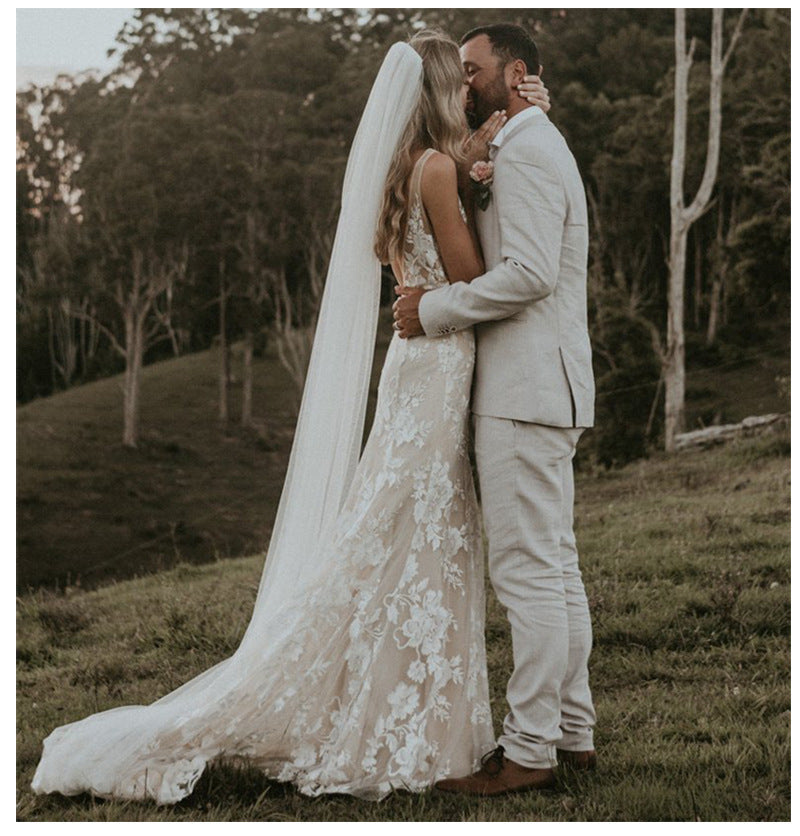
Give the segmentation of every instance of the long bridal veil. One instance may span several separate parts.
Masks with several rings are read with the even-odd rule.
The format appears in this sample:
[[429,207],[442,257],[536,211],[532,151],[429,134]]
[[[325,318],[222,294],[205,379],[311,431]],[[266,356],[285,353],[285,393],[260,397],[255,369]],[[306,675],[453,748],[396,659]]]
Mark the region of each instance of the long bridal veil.
[[[423,75],[421,58],[410,45],[399,43],[391,47],[377,75],[350,152],[343,187],[342,204],[286,479],[251,620],[236,653],[148,706],[121,706],[57,728],[48,736],[32,784],[34,791],[73,794],[89,791],[101,796],[138,798],[149,796],[161,803],[173,803],[191,792],[207,762],[217,751],[214,738],[225,731],[219,727],[219,705],[236,705],[235,693],[254,672],[271,670],[280,648],[307,614],[299,603],[324,571],[324,546],[330,539],[357,464],[363,432],[380,292],[380,264],[372,249],[384,184],[395,149],[419,97]],[[202,745],[169,745],[179,727],[181,741],[202,741]]]

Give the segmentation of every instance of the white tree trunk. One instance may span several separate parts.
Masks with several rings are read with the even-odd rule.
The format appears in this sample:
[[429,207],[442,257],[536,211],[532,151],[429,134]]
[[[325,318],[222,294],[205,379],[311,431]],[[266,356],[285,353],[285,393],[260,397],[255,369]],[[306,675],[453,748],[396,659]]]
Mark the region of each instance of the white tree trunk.
[[695,229],[694,242],[694,291],[693,312],[694,326],[695,330],[699,330],[701,325],[701,317],[703,294],[703,255],[702,238]]
[[221,257],[219,264],[219,340],[220,354],[219,377],[219,420],[224,423],[228,422],[229,410],[229,386],[230,374],[229,367],[230,359],[227,338],[227,298],[228,292],[225,280],[225,269],[224,262]]
[[123,445],[129,447],[136,447],[138,442],[139,415],[140,374],[142,365],[143,343],[143,320],[138,317],[135,309],[132,304],[129,309],[125,311],[125,332],[126,364],[123,382]]
[[685,401],[684,295],[687,239],[690,227],[708,208],[718,171],[721,131],[721,93],[725,68],[740,33],[746,10],[742,12],[731,42],[723,59],[722,53],[723,9],[715,8],[712,12],[712,27],[708,139],[703,177],[695,198],[687,208],[684,202],[684,183],[688,102],[688,81],[695,45],[694,39],[686,51],[685,9],[675,9],[675,93],[670,192],[671,221],[669,267],[667,349],[664,364],[665,394],[665,446],[667,451],[675,450],[675,436],[683,430]]
[[[272,298],[275,316],[272,332],[280,362],[290,374],[296,388],[296,407],[299,408],[312,347],[316,323],[323,293],[328,263],[332,246],[332,230],[319,220],[310,226],[307,246],[305,252],[305,263],[309,283],[307,291],[297,300],[293,299],[287,284],[285,267],[272,271],[270,293]],[[295,303],[300,311],[297,319],[301,321],[295,326]]]
[[709,315],[706,338],[706,345],[711,346],[715,343],[719,326],[719,315],[722,292],[723,277],[721,273],[715,277],[712,284],[710,299]]
[[48,325],[48,353],[50,362],[51,380],[51,388],[54,393],[57,389],[57,362],[55,354],[54,327],[52,310],[50,306],[46,309]]
[[719,312],[723,285],[727,268],[727,262],[724,255],[723,220],[723,208],[721,204],[719,210],[715,246],[716,244],[715,274],[712,282],[706,338],[706,343],[709,347],[715,342],[719,324]]
[[60,375],[64,388],[70,388],[77,370],[78,346],[75,330],[75,318],[70,314],[71,305],[69,297],[61,297],[52,305],[52,312],[56,353],[55,354],[56,369]]
[[664,362],[665,400],[665,421],[666,447],[668,451],[674,449],[674,437],[683,430],[685,397],[685,343],[683,318],[684,304],[684,281],[687,237],[686,230],[676,225],[673,219],[670,241],[670,276],[668,306],[667,339],[667,352]]
[[738,209],[738,200],[732,199],[730,207],[727,230],[723,232],[724,215],[722,204],[719,210],[716,244],[717,255],[716,262],[716,270],[712,286],[706,338],[706,344],[712,346],[716,340],[719,329],[724,323],[724,304],[727,287],[727,279],[729,268],[729,264],[725,248],[730,245],[733,233],[737,225]]
[[169,303],[164,311],[158,310],[158,298],[164,296],[169,297],[176,281],[185,279],[188,254],[187,246],[183,245],[176,249],[169,247],[164,255],[158,255],[151,249],[134,249],[131,259],[129,284],[119,275],[113,283],[112,297],[122,318],[124,334],[120,339],[112,326],[102,323],[88,302],[70,310],[70,315],[90,323],[93,343],[101,333],[108,338],[112,347],[125,361],[123,380],[123,446],[136,447],[138,441],[140,381],[144,355],[148,349],[163,339],[171,339],[174,333],[170,319]]
[[79,339],[81,363],[81,372],[85,377],[89,368],[89,362],[95,355],[98,348],[101,333],[96,321],[96,316],[93,315],[94,310],[88,297],[81,298],[79,309],[80,313],[76,315],[80,324],[80,334]]
[[82,374],[86,376],[88,361],[88,355],[87,322],[84,318],[79,318],[79,335],[78,342],[80,350],[80,359]]
[[242,407],[241,422],[242,426],[247,427],[252,426],[252,402],[253,380],[253,363],[254,337],[252,330],[249,329],[245,332],[243,346],[242,396]]

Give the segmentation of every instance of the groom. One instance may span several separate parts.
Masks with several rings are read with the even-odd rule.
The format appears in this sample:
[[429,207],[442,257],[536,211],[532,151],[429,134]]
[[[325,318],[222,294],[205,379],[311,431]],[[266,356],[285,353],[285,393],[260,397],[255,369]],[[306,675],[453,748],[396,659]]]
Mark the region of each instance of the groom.
[[488,272],[469,283],[460,282],[430,291],[396,288],[395,326],[402,337],[445,335],[475,324],[477,351],[472,403],[476,456],[489,550],[490,578],[511,623],[514,669],[507,686],[508,709],[498,747],[483,759],[483,767],[473,775],[439,782],[439,789],[485,795],[553,786],[557,761],[581,770],[594,768],[593,727],[596,720],[586,670],[593,636],[573,530],[573,459],[579,437],[594,421],[594,384],[587,324],[586,277],[588,238],[585,193],[576,163],[564,139],[542,110],[517,95],[515,88],[526,73],[541,72],[537,47],[524,29],[509,23],[475,28],[462,38],[461,56],[470,85],[469,101],[480,124],[496,110],[506,109],[508,120],[489,146],[495,174],[488,208],[477,212],[477,226]]

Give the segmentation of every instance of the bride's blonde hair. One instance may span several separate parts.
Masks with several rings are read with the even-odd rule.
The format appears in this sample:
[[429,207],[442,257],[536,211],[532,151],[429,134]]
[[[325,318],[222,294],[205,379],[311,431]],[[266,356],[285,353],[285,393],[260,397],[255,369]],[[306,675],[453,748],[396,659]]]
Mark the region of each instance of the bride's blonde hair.
[[465,80],[458,45],[442,33],[428,29],[413,36],[408,43],[421,55],[423,66],[423,85],[419,101],[400,140],[388,173],[377,227],[374,250],[381,263],[386,264],[400,257],[409,209],[407,188],[413,167],[412,153],[420,148],[432,147],[458,161],[463,160],[463,142],[467,135],[467,124],[461,101],[461,89]]

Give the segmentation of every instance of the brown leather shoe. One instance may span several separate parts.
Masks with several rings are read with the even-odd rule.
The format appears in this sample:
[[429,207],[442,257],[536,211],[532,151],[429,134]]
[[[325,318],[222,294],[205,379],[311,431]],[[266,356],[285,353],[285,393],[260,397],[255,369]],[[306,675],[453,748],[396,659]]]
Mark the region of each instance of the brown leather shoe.
[[560,764],[576,771],[590,771],[595,769],[597,764],[597,756],[595,750],[575,751],[570,751],[557,749],[557,758]]
[[540,769],[524,767],[506,758],[502,745],[483,757],[480,770],[473,774],[462,778],[446,779],[436,783],[435,787],[446,792],[457,792],[483,796],[492,796],[505,793],[547,789],[555,786],[555,774],[552,768]]

